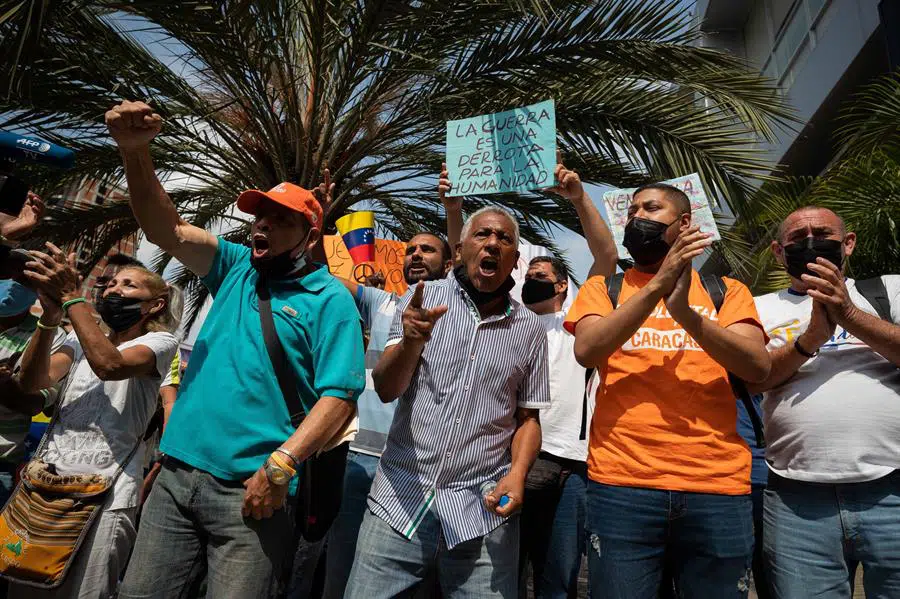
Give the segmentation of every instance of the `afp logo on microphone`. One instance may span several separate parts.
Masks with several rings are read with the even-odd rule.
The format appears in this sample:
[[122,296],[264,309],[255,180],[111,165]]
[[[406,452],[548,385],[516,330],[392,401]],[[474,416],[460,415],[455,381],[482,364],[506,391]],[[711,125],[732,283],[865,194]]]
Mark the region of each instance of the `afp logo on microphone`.
[[26,138],[20,138],[16,140],[16,144],[23,146],[26,150],[37,151],[41,153],[46,153],[51,149],[51,145],[46,142],[42,142]]

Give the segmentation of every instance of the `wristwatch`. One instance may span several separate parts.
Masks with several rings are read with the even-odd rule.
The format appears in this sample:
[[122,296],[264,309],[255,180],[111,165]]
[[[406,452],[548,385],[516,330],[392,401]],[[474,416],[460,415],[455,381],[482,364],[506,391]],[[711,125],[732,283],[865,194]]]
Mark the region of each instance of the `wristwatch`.
[[291,467],[281,456],[274,454],[267,459],[264,465],[264,471],[270,483],[274,485],[280,486],[288,484],[297,471]]

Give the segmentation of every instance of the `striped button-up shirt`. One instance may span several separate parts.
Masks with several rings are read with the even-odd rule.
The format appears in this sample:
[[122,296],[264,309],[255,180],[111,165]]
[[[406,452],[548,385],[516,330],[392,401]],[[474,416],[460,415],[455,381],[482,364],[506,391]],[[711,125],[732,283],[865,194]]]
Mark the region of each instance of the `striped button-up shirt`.
[[[505,313],[483,319],[452,273],[446,279],[425,284],[423,307],[448,306],[448,312],[436,322],[430,341],[426,344],[411,382],[399,403],[369,497],[369,509],[401,534],[411,539],[425,514],[433,509],[441,523],[443,535],[448,547],[488,534],[505,520],[484,507],[480,486],[487,481],[499,481],[511,467],[511,441],[517,425],[516,408],[542,409],[549,406],[547,335],[537,316],[512,299]],[[400,300],[388,341],[388,347],[402,340],[402,314],[411,300],[413,288]]]

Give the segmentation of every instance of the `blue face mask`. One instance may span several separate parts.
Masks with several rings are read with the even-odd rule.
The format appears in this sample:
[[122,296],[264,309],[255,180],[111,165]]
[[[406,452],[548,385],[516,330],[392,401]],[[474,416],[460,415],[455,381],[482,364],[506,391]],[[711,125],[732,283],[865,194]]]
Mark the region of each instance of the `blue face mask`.
[[37,293],[31,289],[17,282],[10,279],[0,280],[0,317],[6,317],[18,315],[28,311],[37,299]]

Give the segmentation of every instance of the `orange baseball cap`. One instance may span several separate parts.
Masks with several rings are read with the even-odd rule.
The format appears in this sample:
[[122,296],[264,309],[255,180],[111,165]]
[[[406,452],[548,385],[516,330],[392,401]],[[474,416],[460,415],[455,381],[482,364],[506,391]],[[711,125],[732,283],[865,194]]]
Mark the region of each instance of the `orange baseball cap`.
[[237,208],[243,212],[255,215],[260,201],[265,198],[305,215],[310,225],[321,228],[323,217],[323,212],[320,204],[312,192],[291,183],[283,182],[266,192],[258,190],[248,190],[241,193],[237,200]]

